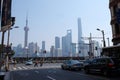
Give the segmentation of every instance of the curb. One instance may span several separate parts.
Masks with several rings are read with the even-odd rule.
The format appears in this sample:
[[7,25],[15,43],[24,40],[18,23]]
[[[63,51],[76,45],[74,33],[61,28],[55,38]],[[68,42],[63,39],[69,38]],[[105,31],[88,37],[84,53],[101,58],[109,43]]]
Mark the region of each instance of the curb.
[[10,80],[10,72],[6,72],[4,79],[5,80]]

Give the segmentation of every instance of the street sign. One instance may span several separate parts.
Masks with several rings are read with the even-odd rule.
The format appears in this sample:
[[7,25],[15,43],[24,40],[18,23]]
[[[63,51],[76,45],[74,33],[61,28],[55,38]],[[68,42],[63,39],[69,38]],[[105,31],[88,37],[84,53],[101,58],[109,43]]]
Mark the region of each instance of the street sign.
[[119,7],[116,11],[117,23],[119,23],[120,25],[120,9]]

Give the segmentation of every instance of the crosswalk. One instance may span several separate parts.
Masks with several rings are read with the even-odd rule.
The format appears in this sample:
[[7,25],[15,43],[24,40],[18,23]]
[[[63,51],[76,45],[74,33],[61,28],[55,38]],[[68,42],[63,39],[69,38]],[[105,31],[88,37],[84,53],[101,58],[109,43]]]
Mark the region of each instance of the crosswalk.
[[32,66],[20,65],[22,66],[12,66],[8,69],[11,71],[20,70],[25,70],[38,69],[51,68],[60,68],[60,66],[54,66],[56,65],[52,66],[45,66],[39,67],[41,66],[36,67]]

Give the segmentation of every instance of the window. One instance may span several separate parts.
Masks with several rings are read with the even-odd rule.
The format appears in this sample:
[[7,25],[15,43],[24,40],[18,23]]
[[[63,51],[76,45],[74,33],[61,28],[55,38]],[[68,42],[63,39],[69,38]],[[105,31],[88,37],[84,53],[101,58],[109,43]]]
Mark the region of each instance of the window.
[[118,8],[117,9],[117,5],[114,5],[113,8],[113,15],[116,16],[116,12]]

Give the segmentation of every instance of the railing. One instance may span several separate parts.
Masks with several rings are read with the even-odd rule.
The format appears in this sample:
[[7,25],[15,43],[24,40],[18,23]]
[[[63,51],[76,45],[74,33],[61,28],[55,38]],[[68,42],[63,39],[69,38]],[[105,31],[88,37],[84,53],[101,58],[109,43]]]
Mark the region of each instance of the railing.
[[[37,58],[38,61],[42,60],[46,63],[60,63],[64,61],[65,60],[73,59],[76,60],[84,60],[84,57],[30,57],[28,58],[33,60],[33,63]],[[23,63],[28,60],[27,57],[16,57],[12,59],[14,59],[18,62],[16,63]]]

